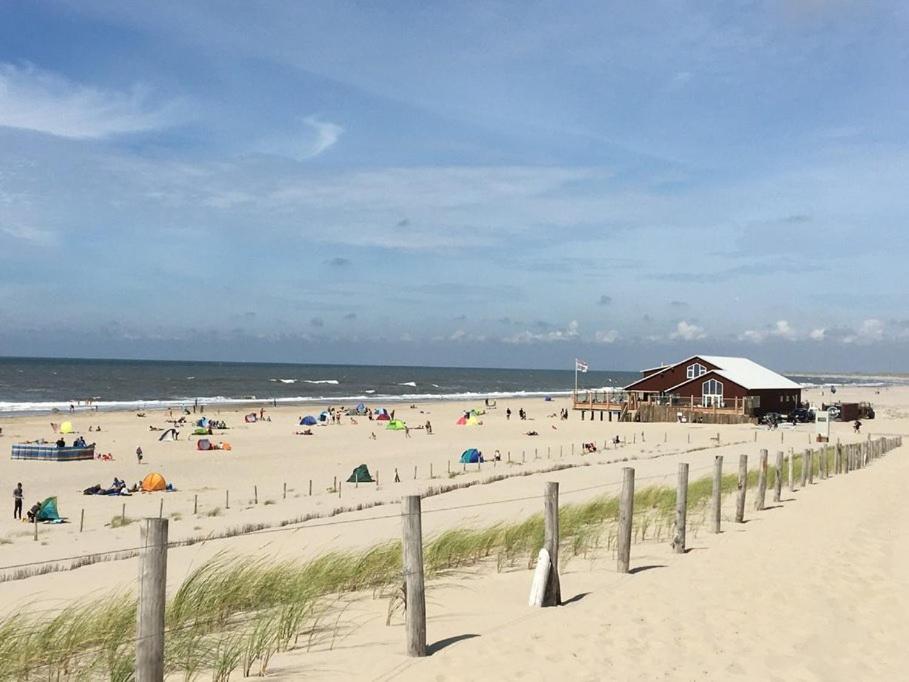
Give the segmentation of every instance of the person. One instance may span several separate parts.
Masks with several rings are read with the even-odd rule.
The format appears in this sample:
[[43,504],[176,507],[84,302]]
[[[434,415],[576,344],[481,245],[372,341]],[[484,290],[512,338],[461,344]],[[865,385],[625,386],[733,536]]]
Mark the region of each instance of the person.
[[501,461],[501,454],[500,452],[497,448],[494,453],[494,460],[497,461]]
[[432,435],[432,427],[431,422],[427,419],[425,426],[426,434],[428,435]]
[[136,448],[137,463],[141,465],[143,460],[143,452],[141,446],[140,446]]
[[27,513],[27,517],[29,522],[35,522],[37,515],[40,510],[41,506],[41,502],[36,502],[30,509]]
[[372,440],[376,440],[376,436],[375,432],[371,432],[371,434],[369,438]]
[[86,445],[85,439],[81,435],[75,439],[73,445],[75,447],[84,448]]
[[62,436],[56,441],[56,445],[58,448],[62,448],[66,446],[64,438]]
[[397,468],[395,468],[394,471],[395,473],[394,478],[394,482],[396,483],[400,483],[400,477]]
[[94,426],[92,425],[90,425],[89,430],[89,432],[93,432],[94,430]]
[[506,410],[506,420],[510,420],[511,414],[511,410],[512,409],[508,408]]
[[853,426],[854,426],[854,432],[859,434],[862,424],[860,420],[856,419]]
[[14,519],[21,519],[24,493],[22,484],[20,481],[13,490],[14,504]]
[[70,402],[69,409],[70,413],[74,413],[75,412],[75,408],[73,404],[71,403]]
[[405,433],[405,438],[410,438],[410,429],[405,424],[405,429],[404,427]]

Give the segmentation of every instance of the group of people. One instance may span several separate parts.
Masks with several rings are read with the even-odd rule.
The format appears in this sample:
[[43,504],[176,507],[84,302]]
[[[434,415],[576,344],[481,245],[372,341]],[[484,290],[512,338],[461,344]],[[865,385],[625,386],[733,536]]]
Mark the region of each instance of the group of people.
[[[518,416],[520,420],[527,420],[527,415],[526,411],[522,408],[518,409]],[[509,420],[512,414],[511,408],[506,408],[506,419]]]
[[[72,447],[81,448],[87,447],[87,444],[83,436],[79,435],[73,442]],[[56,442],[56,446],[59,448],[67,447],[66,443],[62,435]]]
[[[21,520],[23,507],[24,493],[23,484],[19,481],[13,491],[14,505],[14,509],[13,516],[14,520]],[[28,522],[34,522],[41,508],[42,502],[38,501],[26,513]]]

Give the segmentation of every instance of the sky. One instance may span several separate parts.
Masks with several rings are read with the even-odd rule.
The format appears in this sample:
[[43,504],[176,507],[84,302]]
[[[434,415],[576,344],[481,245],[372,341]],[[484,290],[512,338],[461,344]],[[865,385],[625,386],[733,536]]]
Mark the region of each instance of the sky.
[[909,372],[909,278],[909,135],[909,7],[905,3],[808,0],[685,2],[233,2],[127,3],[96,0],[0,2],[0,355],[28,355],[571,368],[577,356],[599,369],[637,369],[701,353],[744,355],[782,370]]

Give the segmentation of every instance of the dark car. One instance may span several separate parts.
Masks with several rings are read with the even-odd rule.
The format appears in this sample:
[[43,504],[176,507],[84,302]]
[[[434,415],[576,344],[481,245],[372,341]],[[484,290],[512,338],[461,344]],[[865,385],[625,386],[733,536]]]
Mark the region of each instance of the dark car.
[[782,414],[775,412],[768,412],[761,417],[761,423],[767,425],[774,424],[778,424],[784,422],[785,420]]
[[813,410],[806,408],[796,408],[788,414],[788,421],[792,423],[807,423],[815,421],[815,414]]

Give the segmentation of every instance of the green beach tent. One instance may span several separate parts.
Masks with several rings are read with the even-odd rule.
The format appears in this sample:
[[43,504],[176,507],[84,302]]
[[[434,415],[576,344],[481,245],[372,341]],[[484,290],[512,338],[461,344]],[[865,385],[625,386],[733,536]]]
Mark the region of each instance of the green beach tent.
[[406,427],[405,422],[398,420],[390,420],[385,428],[388,430],[404,430]]
[[347,480],[348,483],[357,483],[361,482],[366,483],[374,482],[366,464],[362,464],[355,468],[350,476]]
[[37,513],[37,521],[60,521],[61,519],[58,512],[56,497],[49,497],[43,501]]

